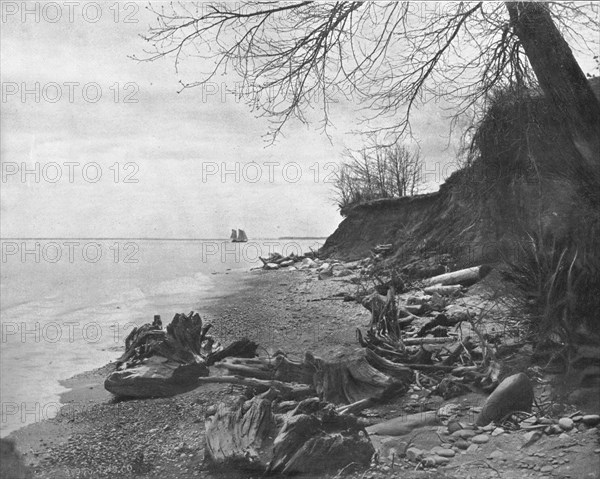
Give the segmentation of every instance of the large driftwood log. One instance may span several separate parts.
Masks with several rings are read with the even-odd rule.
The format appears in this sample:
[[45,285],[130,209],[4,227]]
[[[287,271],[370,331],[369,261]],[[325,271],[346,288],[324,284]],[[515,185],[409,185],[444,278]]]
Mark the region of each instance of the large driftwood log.
[[368,362],[363,351],[359,349],[329,361],[324,360],[307,353],[304,360],[300,362],[292,361],[281,355],[276,356],[272,359],[251,360],[231,359],[216,365],[229,370],[233,374],[242,374],[247,377],[259,378],[263,380],[271,379],[287,383],[291,382],[311,385],[323,400],[338,404],[350,404],[360,400],[369,398],[376,400],[385,399],[391,395],[404,393],[408,386],[407,376],[394,378],[379,371]]
[[241,356],[252,356],[256,354],[257,345],[246,339],[239,340],[224,349],[216,345],[215,340],[207,334],[211,325],[205,324],[197,313],[176,314],[165,330],[159,316],[155,316],[154,322],[134,329],[125,340],[126,350],[117,362],[117,370],[110,374],[105,381],[104,386],[110,392],[118,396],[131,397],[166,397],[191,390],[199,386],[198,377],[208,376],[208,366],[230,354]]
[[487,275],[492,268],[487,265],[482,265],[439,275],[423,280],[424,286],[443,285],[454,285],[458,284],[467,285],[473,284]]
[[384,400],[393,395],[399,395],[405,393],[408,388],[408,383],[391,377],[379,371],[368,363],[362,351],[349,356],[340,357],[333,361],[326,361],[316,358],[312,362],[316,370],[314,378],[316,390],[324,400],[338,404],[350,404],[363,399]]
[[330,405],[323,404],[314,398],[303,401],[292,411],[283,415],[275,415],[270,400],[254,398],[246,403],[229,408],[221,404],[214,415],[206,419],[206,449],[205,458],[209,465],[226,469],[254,470],[272,474],[312,474],[338,470],[352,463],[367,465],[375,451],[364,430],[353,416],[338,415]]

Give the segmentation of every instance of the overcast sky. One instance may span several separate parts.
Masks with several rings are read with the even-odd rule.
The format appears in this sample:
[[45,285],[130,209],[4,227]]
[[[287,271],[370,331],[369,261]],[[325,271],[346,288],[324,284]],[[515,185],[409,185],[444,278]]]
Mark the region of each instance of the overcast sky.
[[[251,237],[306,236],[328,236],[342,219],[332,199],[331,185],[325,181],[344,148],[360,146],[358,138],[347,132],[356,127],[354,120],[359,117],[348,104],[334,110],[332,143],[313,126],[308,128],[297,123],[289,124],[277,144],[266,148],[262,137],[269,125],[231,95],[224,95],[222,85],[231,85],[231,77],[219,77],[210,96],[195,88],[178,94],[178,79],[171,59],[139,64],[127,55],[142,55],[145,42],[139,37],[155,19],[139,4],[121,2],[118,19],[114,2],[103,2],[99,13],[92,2],[73,2],[72,10],[60,2],[23,16],[24,2],[3,2],[1,45],[2,104],[1,147],[3,174],[1,187],[2,237],[129,237],[216,238],[228,236],[230,228],[244,228]],[[415,117],[415,128],[429,172],[430,190],[454,168],[455,147],[448,148],[448,124],[435,103]],[[62,5],[61,19],[57,21],[56,5]],[[23,163],[31,172],[23,177]],[[187,59],[188,66],[202,60]]]

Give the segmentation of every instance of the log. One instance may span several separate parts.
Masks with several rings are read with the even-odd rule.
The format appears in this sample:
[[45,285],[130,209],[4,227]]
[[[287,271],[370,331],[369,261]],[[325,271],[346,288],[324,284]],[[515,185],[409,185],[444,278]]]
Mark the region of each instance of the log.
[[104,384],[105,389],[118,397],[143,398],[169,397],[191,391],[201,385],[200,377],[209,375],[208,369],[204,363],[196,363],[184,364],[158,356],[152,356],[143,363],[131,368],[115,371],[106,378]]
[[154,322],[134,329],[125,340],[126,350],[117,362],[116,370],[107,377],[104,383],[105,388],[114,395],[126,397],[166,397],[192,390],[200,385],[199,377],[208,376],[208,366],[229,355],[252,356],[256,354],[257,345],[247,339],[236,341],[223,350],[208,333],[212,324],[203,322],[199,314],[192,312],[188,314],[176,314],[170,324],[164,330],[159,316],[155,316]]
[[331,407],[313,398],[303,401],[291,412],[284,415],[276,415],[269,400],[255,398],[231,408],[221,404],[214,415],[206,420],[206,438],[205,459],[210,466],[217,467],[229,472],[233,469],[250,470],[279,475],[303,474],[311,476],[341,469],[352,463],[367,466],[375,451],[364,429],[353,416],[337,414]]
[[197,379],[199,384],[231,384],[255,388],[263,393],[271,388],[278,392],[280,398],[287,400],[294,400],[303,399],[307,397],[314,396],[316,390],[311,386],[302,384],[290,383],[286,383],[274,380],[265,380],[236,376],[218,376],[214,377],[202,377]]
[[[399,394],[407,390],[408,382],[401,378],[388,376],[375,368],[368,363],[363,350],[359,349],[346,354],[341,355],[330,361],[326,361],[307,352],[303,362],[292,361],[280,354],[271,360],[261,359],[259,363],[242,363],[238,360],[232,360],[221,363],[220,367],[224,367],[232,372],[239,371],[247,377],[251,376],[267,382],[266,376],[272,372],[270,378],[283,383],[294,383],[307,385],[314,389],[322,400],[338,404],[350,404],[363,399],[371,398],[377,400],[386,398],[393,394]],[[208,382],[213,378],[208,378],[201,381]]]
[[432,319],[427,323],[421,327],[421,328],[417,333],[417,337],[424,337],[426,334],[431,333],[434,328],[441,326],[446,328],[449,327],[454,326],[463,320],[461,316],[456,314],[454,315],[450,315],[443,313],[438,313],[436,317]]
[[274,379],[286,382],[295,382],[312,385],[314,374],[314,367],[307,363],[313,360],[313,356],[308,352],[304,362],[290,360],[282,353],[280,353],[269,359],[263,358],[246,359],[238,358],[229,358],[214,365],[220,368],[224,368],[233,373],[242,375],[248,377],[254,377],[260,379]]
[[252,358],[256,356],[256,351],[258,347],[258,344],[245,338],[235,341],[225,348],[214,353],[209,354],[206,360],[207,365],[209,366],[227,357],[234,356],[240,358]]
[[414,379],[414,371],[408,366],[392,362],[376,354],[373,350],[367,349],[366,352],[366,360],[374,367],[378,370],[393,377],[400,378],[406,382],[411,384]]
[[437,411],[429,411],[410,415],[405,415],[367,427],[366,430],[369,435],[401,436],[411,433],[414,429],[437,425],[441,425],[441,418],[438,416]]
[[462,287],[461,285],[448,285],[444,286],[444,285],[437,284],[435,285],[424,288],[424,292],[427,294],[432,294],[436,293],[442,295],[451,295],[460,291],[461,291]]
[[377,400],[384,400],[393,395],[403,394],[409,388],[407,383],[380,372],[368,363],[362,350],[358,350],[349,355],[339,357],[332,361],[326,361],[316,358],[312,363],[316,371],[314,379],[317,391],[323,400],[337,404],[350,404],[362,399],[371,398]]
[[483,278],[491,271],[491,267],[487,265],[482,265],[443,274],[423,280],[423,286],[444,285],[457,285],[455,284],[469,285],[473,284]]
[[368,399],[363,399],[351,404],[343,406],[336,408],[336,412],[339,414],[355,414],[377,403],[373,399],[367,398]]
[[404,339],[404,344],[407,346],[415,345],[436,344],[441,344],[451,342],[455,342],[457,339],[457,337],[444,337],[440,338],[410,338]]

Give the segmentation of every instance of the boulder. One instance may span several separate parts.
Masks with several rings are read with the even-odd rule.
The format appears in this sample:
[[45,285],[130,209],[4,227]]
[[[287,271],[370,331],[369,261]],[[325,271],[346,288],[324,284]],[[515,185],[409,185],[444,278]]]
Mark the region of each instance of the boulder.
[[476,425],[481,427],[486,425],[493,421],[498,421],[510,413],[516,411],[523,411],[530,412],[534,397],[532,384],[526,374],[519,373],[508,377],[502,381],[492,394],[488,397],[483,408],[476,421]]
[[104,385],[105,389],[118,396],[143,398],[158,397],[168,397],[190,391],[199,386],[198,377],[208,376],[209,372],[208,367],[203,363],[182,364],[160,356],[152,356],[143,363],[127,369],[115,371],[106,378]]

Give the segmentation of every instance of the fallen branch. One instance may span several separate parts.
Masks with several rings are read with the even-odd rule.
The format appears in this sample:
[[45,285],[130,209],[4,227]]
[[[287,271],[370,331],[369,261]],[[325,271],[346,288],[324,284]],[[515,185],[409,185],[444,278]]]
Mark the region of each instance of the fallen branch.
[[481,265],[483,266],[478,266],[447,273],[429,278],[423,280],[424,286],[443,285],[451,285],[460,284],[467,285],[475,283],[487,275],[492,268],[487,265]]

